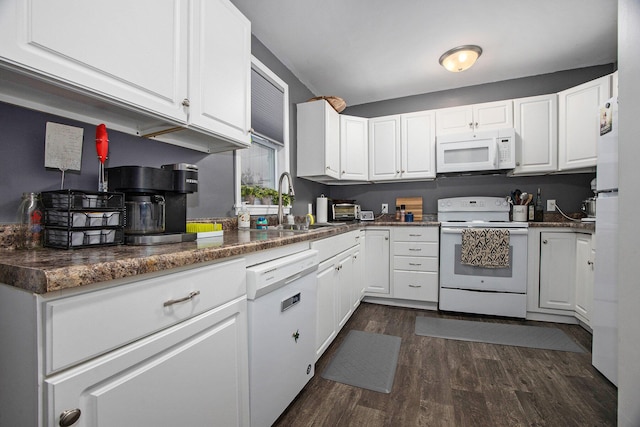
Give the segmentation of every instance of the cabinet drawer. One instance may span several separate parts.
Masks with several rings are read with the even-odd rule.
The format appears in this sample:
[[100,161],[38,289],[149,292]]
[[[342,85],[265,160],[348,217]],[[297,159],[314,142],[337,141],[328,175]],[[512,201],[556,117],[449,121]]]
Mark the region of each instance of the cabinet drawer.
[[[47,374],[111,350],[162,329],[190,318],[246,294],[245,259],[240,259],[146,279],[132,283],[52,301],[45,304],[45,370]],[[184,301],[165,306],[166,302],[183,298],[198,290],[198,295]]]
[[435,257],[420,257],[398,256],[394,256],[394,269],[397,270],[423,271],[432,272],[438,272],[438,259]]
[[433,272],[420,272],[394,271],[393,297],[395,298],[434,302],[438,302],[438,274]]
[[438,242],[439,232],[439,227],[406,227],[394,227],[394,239],[396,242],[401,241],[409,241],[432,242]]
[[421,256],[438,257],[439,248],[439,244],[436,242],[421,243],[419,242],[394,242],[394,255],[407,256]]

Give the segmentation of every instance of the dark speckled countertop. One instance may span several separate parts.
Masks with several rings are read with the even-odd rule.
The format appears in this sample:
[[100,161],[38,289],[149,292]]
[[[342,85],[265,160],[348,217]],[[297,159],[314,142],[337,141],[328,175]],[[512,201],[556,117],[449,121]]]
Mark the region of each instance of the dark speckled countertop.
[[[389,218],[382,218],[374,222],[348,224],[316,229],[306,232],[279,231],[272,229],[265,231],[253,230],[249,231],[225,230],[223,237],[183,243],[152,246],[113,246],[72,250],[65,250],[45,248],[33,250],[1,250],[0,271],[0,282],[35,293],[40,294],[101,282],[208,262],[305,241],[309,241],[339,234],[365,226],[439,226],[438,222],[429,217],[423,222],[401,223]],[[575,223],[565,222],[529,223],[533,227],[568,227],[593,231],[594,227],[593,223]]]

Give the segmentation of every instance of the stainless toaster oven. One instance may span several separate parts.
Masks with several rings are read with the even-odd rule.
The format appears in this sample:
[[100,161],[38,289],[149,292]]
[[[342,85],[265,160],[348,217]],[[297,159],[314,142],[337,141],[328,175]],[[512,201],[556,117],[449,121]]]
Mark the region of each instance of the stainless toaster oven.
[[332,219],[335,221],[352,221],[356,220],[360,218],[360,205],[356,204],[348,203],[341,203],[337,204],[332,204]]

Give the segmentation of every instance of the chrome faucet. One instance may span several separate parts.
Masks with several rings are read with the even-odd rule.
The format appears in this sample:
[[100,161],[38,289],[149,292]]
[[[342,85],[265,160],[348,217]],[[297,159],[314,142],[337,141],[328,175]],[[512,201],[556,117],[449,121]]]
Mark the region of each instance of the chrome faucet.
[[288,179],[289,186],[288,191],[289,196],[295,196],[294,188],[293,187],[291,175],[287,172],[283,172],[279,177],[278,188],[278,228],[282,228],[283,220],[283,216],[282,193],[282,183],[285,175]]

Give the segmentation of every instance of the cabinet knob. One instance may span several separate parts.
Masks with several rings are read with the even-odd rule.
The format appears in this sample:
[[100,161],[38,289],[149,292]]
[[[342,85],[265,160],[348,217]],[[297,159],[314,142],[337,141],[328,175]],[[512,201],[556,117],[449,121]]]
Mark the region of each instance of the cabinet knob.
[[473,128],[473,122],[471,122],[468,124],[471,129]]
[[404,174],[405,172],[405,170],[400,171]]
[[478,124],[479,123],[475,122],[475,128],[478,128]]
[[344,170],[343,169],[342,174],[345,174],[347,172]]
[[588,259],[587,264],[590,266],[594,265],[594,262],[590,260],[589,261]]
[[520,162],[516,162],[516,166],[520,166]]
[[329,170],[330,168],[330,166],[327,166],[326,169]]
[[396,174],[399,174],[400,172],[400,170],[398,170],[397,169]]
[[66,410],[61,413],[59,419],[59,427],[66,427],[71,426],[77,422],[81,415],[81,411],[78,407],[74,409]]
[[182,104],[184,107],[188,107],[190,106],[190,102],[189,99],[185,98],[182,102]]
[[549,242],[546,240],[547,239],[543,240],[543,244],[547,244]]

